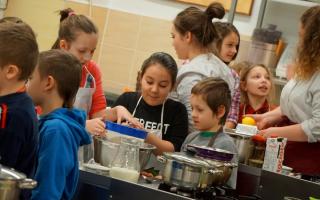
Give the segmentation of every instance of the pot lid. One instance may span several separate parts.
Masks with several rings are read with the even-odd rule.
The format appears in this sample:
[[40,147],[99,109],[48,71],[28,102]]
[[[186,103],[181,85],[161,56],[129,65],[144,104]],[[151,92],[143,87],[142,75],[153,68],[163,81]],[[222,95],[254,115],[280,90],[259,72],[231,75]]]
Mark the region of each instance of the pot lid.
[[231,152],[226,150],[204,146],[200,146],[193,144],[188,144],[187,147],[189,148],[193,148],[195,151],[197,156],[204,158],[215,159],[215,160],[224,161],[231,161],[234,155],[235,154]]
[[10,169],[6,167],[0,165],[0,180],[19,180],[24,179],[27,177],[22,173],[18,172],[13,169]]
[[199,167],[197,166],[204,167],[209,167],[209,164],[206,162],[200,159],[186,155],[186,154],[179,152],[164,152],[164,157],[181,162],[194,166]]

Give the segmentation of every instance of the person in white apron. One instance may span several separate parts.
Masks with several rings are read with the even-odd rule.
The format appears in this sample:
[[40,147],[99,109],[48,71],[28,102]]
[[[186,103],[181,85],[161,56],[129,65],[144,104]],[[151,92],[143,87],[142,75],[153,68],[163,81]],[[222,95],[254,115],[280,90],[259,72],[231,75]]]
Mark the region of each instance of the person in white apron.
[[[77,57],[83,66],[83,71],[85,71],[87,80],[85,81],[91,80],[90,83],[85,83],[85,87],[80,87],[76,97],[74,106],[82,109],[91,114],[86,122],[86,128],[89,133],[96,135],[101,135],[105,134],[105,125],[104,120],[107,120],[120,122],[123,120],[129,121],[133,126],[142,127],[124,107],[117,107],[110,110],[106,110],[106,102],[104,97],[101,93],[103,92],[101,81],[98,80],[101,76],[101,73],[96,63],[91,60],[97,45],[98,39],[98,30],[94,23],[87,17],[78,13],[77,15],[72,9],[68,8],[60,11],[60,24],[58,37],[55,43],[52,47],[52,49],[62,49],[67,51]],[[99,92],[100,103],[97,111],[95,113],[91,113],[92,108],[96,108],[95,99],[93,102],[92,97],[98,92]]]
[[[144,127],[148,132],[145,142],[156,146],[157,149],[153,152],[155,155],[159,155],[165,152],[179,151],[182,144],[188,132],[188,120],[186,108],[182,103],[167,98],[175,82],[177,71],[177,66],[173,58],[168,54],[162,52],[158,52],[152,54],[149,58],[145,60],[142,66],[137,80],[138,92],[127,92],[122,94],[113,105],[121,105],[128,109],[136,119],[137,118],[144,126]],[[157,166],[155,157],[154,156],[146,167]]]
[[[161,124],[159,129],[148,129],[149,138],[154,136],[155,135],[158,139],[162,140],[162,136],[163,132],[162,133],[163,127],[163,122],[164,106],[165,102],[163,102],[161,110],[161,119],[160,124]],[[163,168],[162,167],[162,166],[157,160],[156,156],[153,154],[152,154],[149,161],[148,162],[145,167],[145,169],[147,169],[153,167],[159,169]],[[141,95],[132,114],[134,118],[137,109],[142,98],[143,98]],[[149,135],[152,134],[153,136]],[[157,139],[152,139],[155,140]]]
[[[86,78],[86,82],[84,85],[84,87],[80,87],[77,92],[74,104],[74,107],[80,109],[84,110],[87,114],[87,118],[92,105],[92,97],[96,89],[95,79],[94,77],[89,71],[85,65],[84,65],[82,70],[86,70],[87,74]],[[94,147],[92,142],[91,144],[85,145],[79,148],[78,154],[79,162],[82,163],[86,163],[91,159],[94,157]],[[103,125],[99,125],[104,127],[104,122],[101,119],[97,118],[92,120],[87,120],[86,127],[88,130],[88,121],[95,123],[96,120],[97,124],[101,124],[102,123]],[[87,81],[92,79],[93,87],[91,87],[90,81],[89,82]],[[91,142],[93,139],[91,134],[91,136]]]
[[[163,130],[162,132],[163,126],[163,120],[164,108],[165,100],[162,105],[161,112],[161,122],[160,129],[151,129],[147,130],[154,134],[160,139],[162,140],[162,138]],[[132,114],[133,117],[135,117],[135,114],[140,102],[143,97],[141,95],[140,97]]]
[[[135,120],[127,110],[121,106],[117,106],[117,107],[106,110],[104,109],[105,117],[99,117],[92,119],[87,119],[86,126],[87,131],[93,135],[103,135],[106,133],[105,124],[104,120],[116,121],[122,121],[122,119],[127,120],[133,124],[137,124],[141,127],[137,120]],[[83,87],[79,88],[75,98],[74,107],[80,109],[84,110],[87,114],[87,118],[89,118],[89,113],[91,109],[92,105],[92,101],[93,95],[96,90],[96,84],[95,77],[91,74],[86,65],[84,65],[83,68],[87,73],[86,77],[86,81]],[[94,149],[93,142],[92,144],[83,146],[79,151],[79,160],[84,162],[88,162],[92,158],[95,156],[93,155]]]
[[[77,57],[83,66],[83,71],[87,74],[86,81],[91,80],[93,84],[87,82],[84,87],[80,87],[76,96],[74,107],[82,109],[87,112],[86,130],[93,135],[101,135],[105,134],[105,125],[104,120],[108,120],[120,122],[120,121],[125,120],[138,127],[143,127],[131,115],[124,107],[117,107],[106,111],[106,102],[104,96],[100,94],[101,101],[105,100],[104,103],[100,104],[101,109],[89,116],[88,115],[95,105],[92,105],[92,97],[97,91],[102,92],[102,86],[100,81],[98,84],[97,78],[101,73],[96,64],[91,60],[97,45],[98,39],[98,30],[92,21],[87,16],[75,14],[75,13],[72,9],[68,8],[60,11],[61,19],[60,17],[59,35],[52,49],[62,49],[67,51]],[[93,157],[88,155],[87,157]]]

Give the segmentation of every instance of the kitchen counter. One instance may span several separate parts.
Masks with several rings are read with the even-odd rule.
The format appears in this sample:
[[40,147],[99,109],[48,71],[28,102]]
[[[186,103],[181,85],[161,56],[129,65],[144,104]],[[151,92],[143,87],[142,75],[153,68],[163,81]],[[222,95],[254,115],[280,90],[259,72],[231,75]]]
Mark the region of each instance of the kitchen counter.
[[[147,183],[142,179],[139,180],[138,184],[115,179],[108,176],[101,175],[96,172],[92,172],[81,169],[80,174],[78,188],[74,200],[115,200],[137,199],[168,200],[190,200],[192,199],[160,190],[158,188],[160,182],[158,181],[151,183]],[[245,165],[239,164],[238,172],[237,193],[240,195],[256,195],[260,196],[262,200],[283,200],[284,197],[293,197],[303,199],[308,199],[311,197],[320,198],[320,184],[307,181],[284,175],[263,170]],[[241,190],[241,188],[248,188],[245,190]]]
[[162,199],[171,200],[190,200],[190,198],[186,198],[181,196],[163,191],[158,189],[159,182],[151,183],[146,183],[143,179],[139,180],[138,184],[128,182],[106,176],[101,175],[91,172],[83,170],[80,170],[79,182],[77,191],[74,200],[86,200],[90,199],[95,200],[112,200],[141,199],[164,200]]
[[261,168],[258,168],[239,163],[238,165],[237,184],[237,193],[240,195],[256,195],[260,193],[260,189],[259,186],[260,184],[261,170],[262,172]]
[[260,179],[260,194],[263,200],[280,200],[287,199],[284,197],[290,197],[297,200],[309,200],[311,196],[316,199],[320,199],[320,183],[317,183],[308,181],[294,177],[267,171],[263,170],[262,169]]

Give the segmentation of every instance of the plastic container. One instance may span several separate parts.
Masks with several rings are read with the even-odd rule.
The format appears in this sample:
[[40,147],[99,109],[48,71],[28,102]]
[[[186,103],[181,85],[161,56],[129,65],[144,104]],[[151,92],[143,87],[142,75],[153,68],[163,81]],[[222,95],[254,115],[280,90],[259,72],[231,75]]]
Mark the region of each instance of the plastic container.
[[107,121],[106,123],[107,135],[108,139],[112,139],[114,137],[121,137],[134,138],[139,140],[141,144],[142,146],[147,135],[148,133],[144,130],[138,129],[123,125],[111,122],[112,121]]

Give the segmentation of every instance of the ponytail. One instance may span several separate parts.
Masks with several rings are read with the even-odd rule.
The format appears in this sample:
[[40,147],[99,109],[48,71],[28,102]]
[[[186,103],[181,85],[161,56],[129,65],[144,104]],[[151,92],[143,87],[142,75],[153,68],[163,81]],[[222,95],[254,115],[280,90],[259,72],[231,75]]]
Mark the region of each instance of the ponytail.
[[60,40],[63,39],[69,42],[71,42],[75,40],[77,35],[76,33],[80,31],[90,34],[93,33],[98,33],[98,31],[96,27],[92,21],[87,17],[83,15],[77,15],[71,8],[67,8],[67,9],[62,10],[59,12],[60,18],[60,23],[58,37],[54,44],[53,43],[52,49],[59,49],[60,47]]
[[217,33],[211,19],[215,18],[222,19],[225,14],[225,11],[223,7],[220,3],[214,2],[209,5],[205,11],[201,11],[200,9],[195,7],[191,7],[187,8],[178,14],[173,22],[176,30],[181,34],[184,35],[188,32],[191,32],[195,37],[198,43],[204,48],[208,48],[213,41],[217,37]]

